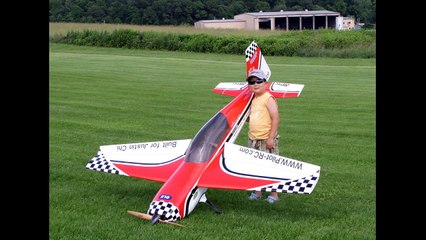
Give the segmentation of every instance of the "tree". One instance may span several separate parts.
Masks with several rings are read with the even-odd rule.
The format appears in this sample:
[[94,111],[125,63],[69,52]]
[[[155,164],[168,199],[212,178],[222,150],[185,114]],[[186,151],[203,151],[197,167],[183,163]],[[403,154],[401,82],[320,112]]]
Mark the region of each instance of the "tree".
[[262,11],[266,12],[267,11],[271,11],[271,8],[268,2],[262,1],[258,1],[255,7],[255,11]]
[[131,6],[129,9],[130,23],[133,24],[142,24],[142,19],[141,14],[139,9],[134,6]]
[[372,9],[372,5],[371,0],[353,0],[353,3],[352,6],[348,9],[350,14],[356,17],[356,22],[362,22],[367,23],[370,18]]
[[316,10],[324,9],[338,12],[343,16],[353,16],[358,20],[367,23],[375,23],[376,19],[376,0],[245,0],[139,0],[49,0],[49,21],[89,22],[101,22],[105,21],[117,23],[147,24],[160,25],[168,24],[172,25],[187,24],[192,24],[196,21],[201,20],[228,18],[233,18],[233,16],[247,12],[270,11],[278,11],[283,10],[287,11]]
[[274,5],[273,10],[274,11],[279,11],[281,10],[286,11],[288,8],[286,4],[286,1],[284,0],[280,0],[282,1],[276,1],[276,5]]
[[142,24],[153,25],[160,25],[159,18],[156,11],[155,11],[154,7],[151,6],[144,10],[142,18]]
[[208,18],[208,14],[206,10],[204,10],[204,5],[201,1],[197,0],[199,1],[194,1],[192,4],[192,19],[195,21],[203,20],[207,20]]
[[241,14],[249,11],[248,7],[244,4],[244,1],[233,1],[229,6],[231,14],[234,16],[235,15]]
[[346,0],[326,0],[328,1],[324,1],[324,7],[328,10],[338,12],[343,16],[347,16],[348,15],[347,8],[347,3],[344,1]]
[[95,2],[89,2],[87,5],[87,16],[92,18],[94,22],[102,22],[105,20],[106,14],[105,12],[106,8],[105,3],[99,0]]
[[77,22],[79,22],[82,17],[83,17],[85,13],[83,9],[79,6],[75,4],[72,4],[70,7],[69,12],[67,16],[67,20]]
[[67,15],[67,11],[62,1],[60,0],[50,0],[49,3],[49,20],[52,21],[63,21],[64,16]]
[[118,23],[120,23],[125,22],[126,18],[127,15],[128,17],[129,12],[128,12],[126,4],[119,0],[113,0],[110,5],[107,9],[107,15],[109,15],[113,20],[114,18],[113,22]]

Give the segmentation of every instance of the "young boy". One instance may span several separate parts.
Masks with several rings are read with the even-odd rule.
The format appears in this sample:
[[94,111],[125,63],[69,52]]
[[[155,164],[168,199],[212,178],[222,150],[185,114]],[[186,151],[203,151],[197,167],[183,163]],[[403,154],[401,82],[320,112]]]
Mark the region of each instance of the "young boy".
[[[276,100],[270,93],[266,91],[266,77],[263,71],[259,69],[255,69],[250,72],[247,78],[249,87],[255,96],[252,102],[251,109],[247,121],[249,122],[248,141],[248,147],[274,154],[279,155],[278,148],[278,142],[279,134],[278,136],[279,117],[278,106]],[[271,193],[266,200],[272,204],[279,200],[277,192],[271,192]],[[257,200],[261,199],[262,195],[261,191],[253,191],[249,197],[252,200]]]

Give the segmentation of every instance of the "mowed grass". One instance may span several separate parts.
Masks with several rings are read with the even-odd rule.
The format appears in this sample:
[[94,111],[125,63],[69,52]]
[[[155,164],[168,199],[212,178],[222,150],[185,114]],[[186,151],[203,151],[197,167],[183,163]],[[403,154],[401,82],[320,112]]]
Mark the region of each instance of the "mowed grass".
[[[181,228],[165,224],[152,225],[148,222],[129,215],[126,210],[146,212],[161,183],[87,170],[85,165],[97,152],[100,145],[183,139],[192,138],[205,123],[233,98],[214,94],[211,90],[220,82],[245,81],[245,56],[117,49],[72,46],[50,43],[49,70],[49,139],[50,159],[49,194],[50,218],[49,239],[279,239],[376,239],[376,73],[375,59],[349,59],[265,57],[272,71],[271,81],[306,84],[300,98],[278,99],[280,118],[280,155],[321,166],[321,176],[315,189],[311,195],[280,194],[281,201],[271,206],[266,201],[252,202],[247,199],[248,191],[208,189],[207,195],[224,213],[219,215],[201,202],[190,215],[179,222],[187,227]],[[245,146],[247,135],[245,126],[236,143]]]

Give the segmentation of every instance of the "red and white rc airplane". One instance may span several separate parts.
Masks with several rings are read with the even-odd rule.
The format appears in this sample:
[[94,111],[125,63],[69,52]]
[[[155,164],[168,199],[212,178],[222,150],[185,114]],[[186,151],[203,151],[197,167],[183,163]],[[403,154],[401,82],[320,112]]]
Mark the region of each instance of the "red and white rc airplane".
[[[152,224],[159,222],[173,223],[189,215],[200,201],[210,205],[215,212],[220,213],[219,209],[206,197],[207,188],[240,190],[253,191],[310,194],[317,184],[320,174],[320,166],[260,151],[234,144],[247,118],[254,95],[249,89],[246,81],[242,82],[229,82],[219,83],[212,91],[216,93],[234,97],[232,101],[215,114],[198,132],[192,139],[134,143],[101,146],[96,156],[91,159],[86,166],[87,169],[150,180],[164,183],[155,196],[150,204],[146,214],[128,211],[135,216],[150,219]],[[246,74],[253,69],[262,69],[269,80],[271,72],[257,44],[254,40],[246,50]],[[285,98],[298,97],[303,89],[304,84],[297,84],[273,82],[267,82],[267,91],[277,98]]]

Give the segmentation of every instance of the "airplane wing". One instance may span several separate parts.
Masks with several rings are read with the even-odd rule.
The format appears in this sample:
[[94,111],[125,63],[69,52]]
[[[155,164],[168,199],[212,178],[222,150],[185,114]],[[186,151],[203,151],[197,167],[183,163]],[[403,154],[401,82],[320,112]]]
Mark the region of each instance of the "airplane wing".
[[134,143],[110,145],[105,145],[101,146],[96,156],[91,159],[86,166],[87,169],[103,172],[116,174],[155,181],[164,182],[168,179],[182,162],[186,151],[190,143],[191,139],[186,139],[182,140],[178,140],[151,142]]
[[268,153],[227,142],[224,147],[222,155],[208,167],[200,179],[197,186],[199,187],[223,189],[246,190],[250,191],[255,190],[266,192],[276,191],[277,192],[306,194],[310,194],[315,187],[319,179],[320,173],[320,166]]

